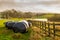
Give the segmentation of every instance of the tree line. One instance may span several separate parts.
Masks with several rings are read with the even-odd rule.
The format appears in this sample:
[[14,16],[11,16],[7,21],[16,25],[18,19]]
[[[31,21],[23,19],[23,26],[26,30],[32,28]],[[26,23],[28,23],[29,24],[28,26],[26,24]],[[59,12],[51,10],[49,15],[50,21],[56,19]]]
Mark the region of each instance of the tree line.
[[31,18],[35,16],[33,15],[36,15],[31,12],[25,12],[17,11],[13,9],[12,10],[8,10],[1,12],[0,11],[1,15],[1,18],[8,18],[6,19],[11,18]]
[[[54,13],[55,14],[51,13],[40,13],[28,12],[17,11],[14,9],[10,9],[12,10],[6,10],[2,12],[0,12],[0,18],[7,18],[5,19],[12,18],[41,18],[45,17],[50,21],[60,21],[60,14]],[[46,15],[48,15],[55,15],[50,17]],[[44,15],[45,15],[45,16],[44,17]]]

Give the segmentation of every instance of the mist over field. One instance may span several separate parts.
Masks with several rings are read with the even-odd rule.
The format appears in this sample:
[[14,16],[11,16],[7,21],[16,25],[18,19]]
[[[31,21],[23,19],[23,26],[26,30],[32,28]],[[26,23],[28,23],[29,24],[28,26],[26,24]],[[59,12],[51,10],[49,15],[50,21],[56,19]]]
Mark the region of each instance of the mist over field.
[[9,9],[14,9],[18,10],[25,11],[37,12],[41,12],[46,13],[46,12],[49,13],[47,12],[54,13],[60,13],[60,0],[0,0],[0,11],[3,11]]

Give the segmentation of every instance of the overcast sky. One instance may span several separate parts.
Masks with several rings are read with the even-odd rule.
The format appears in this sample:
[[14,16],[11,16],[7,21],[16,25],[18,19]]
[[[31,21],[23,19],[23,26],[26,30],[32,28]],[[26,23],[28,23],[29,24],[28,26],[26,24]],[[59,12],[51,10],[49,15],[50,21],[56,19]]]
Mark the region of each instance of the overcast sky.
[[38,12],[49,12],[56,13],[60,13],[60,0],[0,0],[0,11],[3,11],[9,9],[14,9],[23,11],[27,11]]

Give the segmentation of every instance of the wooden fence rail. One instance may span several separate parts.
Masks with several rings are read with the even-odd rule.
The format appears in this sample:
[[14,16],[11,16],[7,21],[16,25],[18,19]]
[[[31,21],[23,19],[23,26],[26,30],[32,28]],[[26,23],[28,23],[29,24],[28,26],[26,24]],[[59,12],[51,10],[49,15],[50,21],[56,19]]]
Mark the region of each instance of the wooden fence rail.
[[59,29],[60,27],[56,28],[58,24],[58,26],[60,26],[60,24],[54,22],[45,22],[45,21],[32,21],[32,20],[29,21],[32,23],[33,26],[40,27],[41,30],[43,30],[39,32],[42,33],[42,31],[44,31],[43,34],[40,35],[44,36],[43,34],[45,34],[45,36],[52,37],[55,38],[57,36],[57,37],[60,37],[59,32],[60,32],[60,29]]

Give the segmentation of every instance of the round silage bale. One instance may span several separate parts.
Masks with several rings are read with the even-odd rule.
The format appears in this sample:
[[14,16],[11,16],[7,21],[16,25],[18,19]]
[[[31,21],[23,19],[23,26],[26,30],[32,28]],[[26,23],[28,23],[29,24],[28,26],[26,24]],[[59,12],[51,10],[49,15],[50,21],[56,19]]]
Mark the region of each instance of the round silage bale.
[[14,24],[13,27],[13,31],[15,32],[19,32],[23,33],[26,32],[27,28],[28,28],[26,23],[24,22],[18,22]]
[[6,28],[11,29],[12,29],[14,24],[16,23],[14,22],[6,22],[5,25]]
[[29,27],[29,23],[25,20],[20,21],[23,22],[27,27],[28,29]]
[[27,32],[29,27],[30,23],[24,20],[21,21],[19,22],[20,21],[16,22],[11,21],[5,22],[5,27],[9,29],[11,29],[15,32],[19,32],[23,33]]

